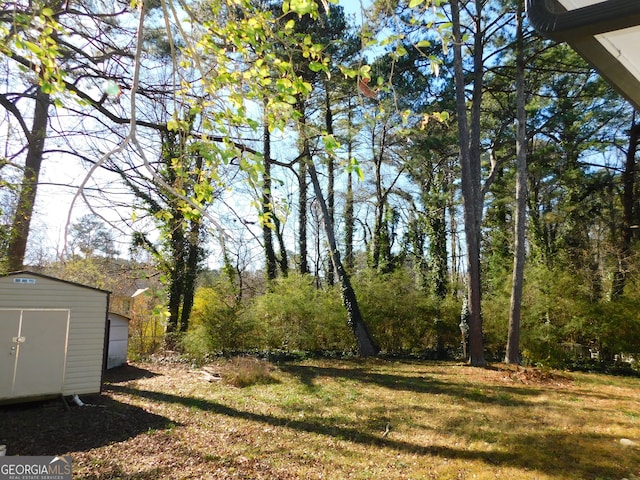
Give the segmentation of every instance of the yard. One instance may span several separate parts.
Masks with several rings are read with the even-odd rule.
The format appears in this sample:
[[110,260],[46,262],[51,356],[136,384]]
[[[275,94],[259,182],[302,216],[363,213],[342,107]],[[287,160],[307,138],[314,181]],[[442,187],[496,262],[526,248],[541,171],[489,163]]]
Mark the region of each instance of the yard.
[[95,406],[64,408],[61,401],[0,407],[0,444],[7,444],[7,455],[73,455],[74,479],[240,478],[247,479],[484,479],[640,479],[640,379],[589,374],[526,369],[497,365],[485,370],[454,363],[371,360],[315,360],[270,364],[252,359],[220,360],[203,370],[187,364],[166,361],[133,364],[110,372],[102,396],[82,398]]

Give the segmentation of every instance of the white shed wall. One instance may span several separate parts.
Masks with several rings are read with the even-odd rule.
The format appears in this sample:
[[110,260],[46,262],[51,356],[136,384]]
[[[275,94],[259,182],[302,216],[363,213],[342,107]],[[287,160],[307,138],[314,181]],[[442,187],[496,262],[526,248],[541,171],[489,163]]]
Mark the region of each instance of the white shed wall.
[[119,315],[109,314],[109,320],[110,324],[107,366],[108,369],[123,365],[127,360],[129,329],[129,320]]
[[[107,292],[76,285],[50,278],[26,273],[20,273],[0,277],[0,308],[9,309],[70,309],[70,318],[64,382],[62,391],[63,395],[98,393],[101,388],[108,294]],[[15,283],[13,278],[25,278],[34,279],[35,283]]]

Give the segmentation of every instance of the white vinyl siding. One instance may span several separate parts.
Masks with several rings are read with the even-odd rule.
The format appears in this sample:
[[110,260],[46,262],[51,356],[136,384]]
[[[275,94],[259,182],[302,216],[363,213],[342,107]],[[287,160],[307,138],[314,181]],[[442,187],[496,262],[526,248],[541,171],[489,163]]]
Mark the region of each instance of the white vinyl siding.
[[109,317],[109,339],[107,365],[107,369],[113,368],[125,364],[127,359],[129,324],[129,320],[122,316],[110,312]]
[[[3,321],[3,310],[13,309],[32,310],[70,310],[70,315],[67,342],[63,384],[61,393],[65,395],[96,393],[100,392],[103,361],[108,293],[103,291],[77,285],[38,275],[21,272],[0,277],[0,321]],[[14,278],[34,279],[36,283],[15,283]],[[47,359],[43,353],[42,367],[47,368]]]

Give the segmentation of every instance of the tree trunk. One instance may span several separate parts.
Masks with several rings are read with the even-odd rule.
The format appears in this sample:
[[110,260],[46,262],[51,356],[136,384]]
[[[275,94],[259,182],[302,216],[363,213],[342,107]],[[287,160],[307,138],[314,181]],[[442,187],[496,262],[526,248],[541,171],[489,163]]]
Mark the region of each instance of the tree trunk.
[[446,297],[448,290],[448,260],[446,229],[445,210],[443,205],[442,209],[432,215],[429,219],[431,234],[430,233],[431,255],[431,267],[433,278],[433,282],[434,292],[437,297],[443,299]]
[[[182,283],[183,287],[181,312],[180,321],[180,333],[181,335],[187,332],[189,327],[190,316],[193,306],[197,279],[200,268],[200,264],[202,249],[200,246],[202,227],[202,218],[198,216],[188,221],[188,232],[185,256],[184,274]],[[200,155],[197,156],[195,166],[193,184],[196,184],[198,176],[202,170],[204,162],[204,158]]]
[[[385,195],[383,194],[381,168],[382,164],[382,151],[378,156],[374,157],[374,168],[375,178],[374,178],[376,197],[374,225],[371,242],[371,268],[378,270],[380,266],[382,245],[382,235],[384,219],[385,199]],[[372,137],[372,149],[374,146],[374,141]]]
[[180,306],[182,302],[183,294],[184,262],[184,255],[180,254],[184,251],[184,237],[182,229],[181,221],[175,221],[170,241],[174,263],[170,269],[169,274],[168,313],[165,341],[165,345],[167,349],[172,350],[178,346],[180,310]]
[[352,172],[348,172],[347,177],[347,186],[345,202],[345,214],[344,212],[345,230],[344,236],[345,238],[345,266],[347,270],[352,271],[354,267],[353,242],[354,236],[354,202],[353,183]]
[[[344,235],[345,241],[345,268],[350,272],[354,269],[353,247],[354,231],[354,203],[353,180],[353,175],[351,171],[347,172],[347,180],[344,215],[345,229]],[[351,100],[349,100],[348,111],[348,130],[349,128],[347,151],[347,161],[351,161],[353,146],[353,142],[351,134],[352,111],[351,104]]]
[[263,168],[262,203],[263,223],[262,227],[265,256],[265,265],[267,281],[273,281],[276,277],[277,269],[276,258],[273,243],[273,220],[274,214],[272,206],[272,193],[270,145],[270,133],[267,123],[265,122],[263,133]]
[[[458,232],[458,227],[456,205],[456,189],[450,188],[447,200],[447,206],[449,222],[450,251],[451,253],[451,266],[450,281],[452,285],[458,285],[460,281],[460,269],[459,260],[461,256]],[[449,182],[453,182],[451,171],[450,167],[448,174],[448,178]],[[458,295],[458,289],[453,287],[453,293],[455,299]]]
[[516,206],[514,232],[515,236],[514,249],[514,261],[508,333],[505,362],[513,364],[519,364],[521,360],[519,344],[520,344],[520,331],[521,309],[524,277],[526,230],[527,190],[527,173],[526,104],[524,82],[524,75],[523,28],[522,24],[523,16],[523,4],[519,1],[516,18],[517,25],[516,54],[516,152],[517,159],[516,178]]
[[480,104],[482,97],[482,42],[480,24],[481,0],[476,1],[477,14],[474,45],[474,65],[470,131],[467,117],[465,80],[463,68],[462,43],[459,0],[451,0],[451,6],[454,41],[454,72],[456,92],[456,108],[458,120],[462,189],[467,257],[467,292],[469,311],[469,363],[473,366],[485,366],[482,325],[481,304],[480,234],[480,227],[482,212],[482,193],[480,173]]
[[618,257],[618,267],[614,275],[611,298],[615,299],[619,298],[623,295],[626,282],[633,235],[634,213],[634,202],[635,172],[636,164],[635,160],[640,132],[640,124],[633,124],[630,130],[629,146],[626,157],[625,166],[622,176],[623,190],[622,195],[623,215],[620,247]]
[[36,91],[33,125],[28,140],[27,153],[19,198],[10,234],[7,251],[9,272],[23,269],[24,260],[37,191],[39,178],[42,162],[49,117],[50,95],[44,92],[40,86]]
[[180,335],[187,332],[189,325],[190,316],[194,301],[196,284],[199,268],[201,250],[199,246],[200,236],[200,220],[196,219],[191,222],[191,230],[189,238],[183,283],[182,302],[182,306],[180,314]]
[[[335,163],[332,155],[329,155],[327,161],[328,186],[327,197],[328,217],[332,225],[334,225],[335,193]],[[333,117],[331,107],[331,101],[329,85],[325,85],[325,123],[327,134],[332,136],[334,132],[333,125]],[[335,282],[335,271],[330,263],[328,267],[327,276],[327,281],[329,285],[333,285]]]
[[448,276],[449,272],[448,265],[446,218],[448,185],[446,179],[449,173],[441,170],[434,175],[436,180],[431,187],[435,193],[424,200],[430,207],[430,212],[428,216],[429,228],[430,260],[430,267],[434,292],[438,298],[444,299],[448,292]]
[[354,333],[358,347],[358,354],[363,357],[376,356],[379,352],[379,348],[374,341],[369,332],[367,326],[362,317],[356,296],[351,284],[349,276],[345,270],[340,258],[337,247],[333,225],[330,221],[328,208],[324,198],[314,165],[309,163],[308,169],[309,175],[322,213],[325,232],[329,245],[331,261],[336,271],[341,288],[343,303],[347,311],[349,325]]
[[280,252],[280,256],[279,263],[281,272],[284,277],[287,277],[289,265],[288,264],[288,254],[286,248],[286,244],[283,235],[283,229],[277,216],[274,211],[273,220],[275,229],[276,239],[277,237]]
[[[299,164],[298,178],[299,200],[299,215],[298,219],[299,237],[300,273],[304,275],[310,273],[307,256],[308,256],[307,239],[307,205],[308,201],[307,182],[307,163],[310,159],[310,152],[308,139],[303,133],[301,146],[302,154]],[[303,132],[306,125],[306,119],[304,111],[304,106],[301,101],[298,110],[302,114],[300,122],[300,126]]]

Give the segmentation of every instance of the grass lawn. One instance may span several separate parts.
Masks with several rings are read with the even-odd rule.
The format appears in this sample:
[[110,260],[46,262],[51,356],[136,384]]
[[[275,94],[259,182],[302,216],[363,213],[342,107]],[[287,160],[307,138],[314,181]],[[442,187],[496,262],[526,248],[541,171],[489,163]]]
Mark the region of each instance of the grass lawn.
[[[102,396],[82,399],[100,406],[64,409],[60,402],[0,407],[0,444],[7,444],[7,455],[73,455],[74,479],[240,478],[245,479],[322,479],[640,479],[640,379],[579,373],[550,372],[497,365],[485,370],[454,363],[374,360],[363,361],[317,360],[270,365],[254,361],[239,362],[222,360],[206,368],[222,380],[205,381],[197,368],[175,363],[139,363],[111,372]],[[258,375],[239,388],[246,372]]]

